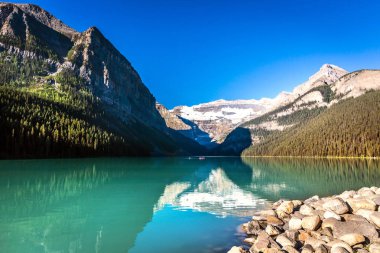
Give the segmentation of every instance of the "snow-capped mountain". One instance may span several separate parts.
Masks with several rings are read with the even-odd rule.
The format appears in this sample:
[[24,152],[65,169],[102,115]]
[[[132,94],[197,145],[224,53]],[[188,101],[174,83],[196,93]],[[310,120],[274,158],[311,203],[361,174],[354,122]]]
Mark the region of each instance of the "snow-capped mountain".
[[[249,100],[219,100],[192,106],[179,106],[172,109],[171,112],[183,118],[191,121],[198,125],[201,130],[209,134],[210,138],[217,143],[222,143],[227,135],[235,128],[243,123],[256,118],[287,104],[297,100],[296,106],[310,104],[314,101],[320,106],[326,106],[322,92],[318,91],[317,88],[326,85],[330,85],[349,72],[337,66],[329,64],[325,64],[320,69],[305,82],[295,87],[293,91],[289,92],[284,91],[280,93],[274,98],[264,98],[257,100],[253,99]],[[272,128],[280,128],[274,122]],[[308,92],[314,89],[314,92]]]
[[237,100],[231,101],[223,100],[219,100],[208,103],[201,104],[193,106],[179,106],[172,109],[171,112],[183,118],[194,122],[203,131],[209,134],[209,136],[215,143],[221,143],[229,132],[233,130],[238,125],[248,119],[252,119],[261,115],[267,112],[273,108],[274,104],[276,104],[275,99],[270,99],[265,98],[258,100]]
[[170,185],[167,185],[163,194],[158,201],[154,208],[154,211],[158,211],[167,205],[170,205],[179,209],[190,209],[194,211],[207,212],[223,217],[228,215],[243,216],[249,216],[263,209],[270,204],[267,200],[253,194],[252,192],[242,189],[232,181],[228,177],[221,167],[217,169],[212,170],[207,179],[196,185],[192,185],[188,182],[176,182]]

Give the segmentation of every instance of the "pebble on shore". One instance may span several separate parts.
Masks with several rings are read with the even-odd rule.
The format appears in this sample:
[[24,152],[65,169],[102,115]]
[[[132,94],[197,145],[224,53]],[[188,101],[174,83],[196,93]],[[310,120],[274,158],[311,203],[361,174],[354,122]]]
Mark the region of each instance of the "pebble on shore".
[[325,253],[329,252],[336,253],[380,253],[380,212],[379,208],[380,202],[380,188],[374,187],[364,187],[357,191],[346,191],[338,195],[322,198],[314,196],[304,201],[294,200],[279,200],[273,204],[272,209],[259,212],[254,216],[250,222],[243,224],[242,227],[248,237],[243,241],[250,246],[249,251],[242,247],[233,246],[228,253],[256,253],[260,252],[267,253],[285,252],[292,253]]

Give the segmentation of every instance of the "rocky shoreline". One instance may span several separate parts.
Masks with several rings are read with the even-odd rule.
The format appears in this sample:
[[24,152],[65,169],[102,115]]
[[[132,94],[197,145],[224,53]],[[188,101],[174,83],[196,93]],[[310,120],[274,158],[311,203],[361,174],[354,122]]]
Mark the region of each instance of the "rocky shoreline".
[[325,253],[329,252],[336,253],[380,253],[380,240],[379,236],[380,228],[380,188],[376,187],[364,187],[357,191],[346,191],[340,194],[329,197],[320,198],[319,196],[314,196],[303,201],[297,200],[280,200],[274,203],[271,209],[262,211],[253,216],[251,221],[241,225],[248,237],[243,241],[250,247],[232,247],[228,253],[253,253],[260,252],[269,253],[282,252],[295,253],[299,252],[306,253]]

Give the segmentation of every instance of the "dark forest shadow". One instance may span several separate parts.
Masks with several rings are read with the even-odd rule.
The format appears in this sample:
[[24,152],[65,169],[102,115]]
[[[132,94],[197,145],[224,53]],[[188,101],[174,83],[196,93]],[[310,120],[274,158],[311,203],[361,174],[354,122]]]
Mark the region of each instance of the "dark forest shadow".
[[251,134],[250,130],[246,128],[239,127],[235,129],[226,137],[225,141],[210,151],[212,155],[233,156],[240,156],[243,151],[251,145]]

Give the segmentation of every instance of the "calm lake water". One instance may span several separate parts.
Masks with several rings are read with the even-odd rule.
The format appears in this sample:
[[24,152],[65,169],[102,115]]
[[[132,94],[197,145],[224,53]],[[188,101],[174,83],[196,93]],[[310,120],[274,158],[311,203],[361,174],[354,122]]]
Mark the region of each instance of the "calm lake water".
[[111,253],[128,252],[134,253],[157,252],[226,252],[232,245],[240,245],[244,236],[239,229],[239,225],[248,220],[253,213],[266,207],[280,198],[303,199],[316,194],[323,196],[342,192],[347,189],[357,189],[363,186],[380,186],[380,162],[372,160],[334,160],[320,159],[208,158],[204,160],[177,158],[146,158],[142,159],[120,158],[98,159],[43,160],[0,161],[0,252],[17,253],[52,252],[56,253],[97,252]]

